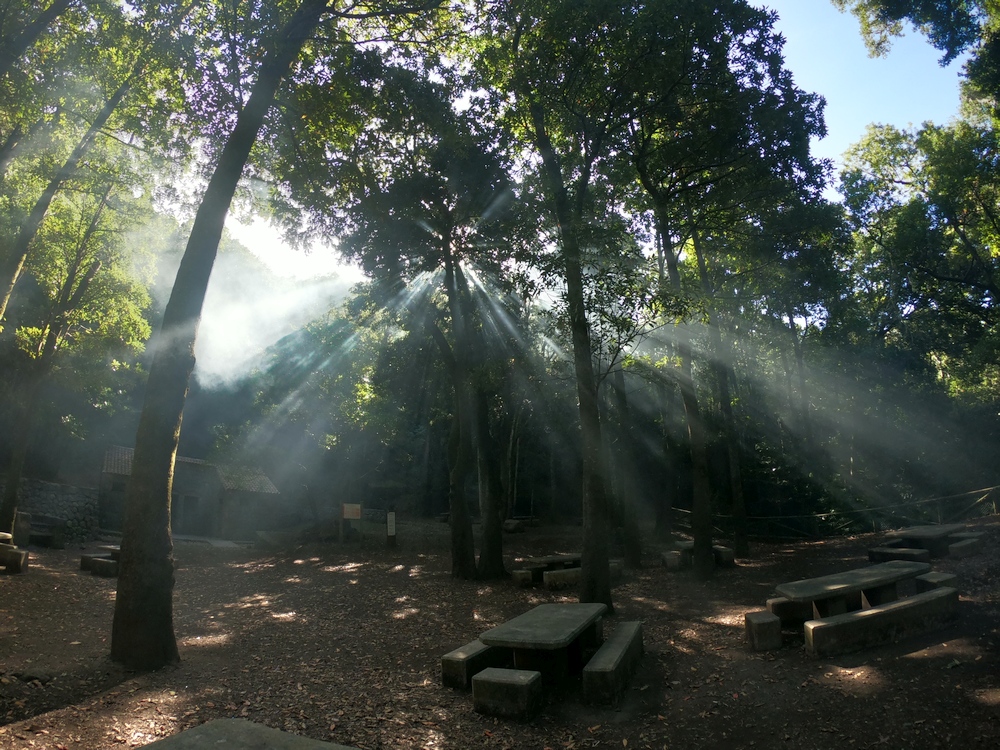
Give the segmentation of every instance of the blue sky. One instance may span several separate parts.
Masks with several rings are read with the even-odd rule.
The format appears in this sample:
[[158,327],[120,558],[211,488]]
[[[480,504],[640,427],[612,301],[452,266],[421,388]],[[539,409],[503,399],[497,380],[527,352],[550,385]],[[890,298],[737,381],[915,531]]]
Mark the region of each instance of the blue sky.
[[829,136],[814,144],[813,154],[834,160],[839,167],[842,152],[861,138],[868,123],[892,124],[899,127],[918,126],[928,120],[942,125],[958,114],[961,63],[957,62],[944,69],[938,64],[940,54],[925,41],[924,37],[912,31],[895,41],[887,58],[870,58],[861,38],[858,21],[852,14],[839,12],[829,0],[756,0],[755,4],[775,11],[780,15],[775,27],[786,38],[785,53],[786,66],[792,71],[799,88],[823,95],[827,101],[825,116]]

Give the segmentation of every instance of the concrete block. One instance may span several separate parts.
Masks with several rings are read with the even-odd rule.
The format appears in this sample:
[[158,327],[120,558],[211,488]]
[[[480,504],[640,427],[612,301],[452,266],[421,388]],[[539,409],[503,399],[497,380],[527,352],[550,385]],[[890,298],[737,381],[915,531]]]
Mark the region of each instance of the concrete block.
[[617,704],[640,660],[643,653],[642,628],[640,622],[621,622],[583,669],[582,678],[583,697],[585,702],[593,704]]
[[118,573],[118,562],[113,560],[108,557],[98,557],[94,556],[90,563],[90,568],[92,575],[103,577],[117,577]]
[[487,646],[477,639],[444,655],[441,660],[441,670],[442,684],[447,687],[462,689],[468,689],[471,685],[471,681],[474,675],[486,668],[506,666],[513,664],[513,658],[511,650]]
[[669,550],[661,553],[661,559],[665,567],[670,571],[678,571],[684,568],[684,564],[685,560],[683,554],[680,550]]
[[751,647],[754,651],[764,651],[780,649],[782,644],[781,631],[781,621],[779,617],[768,611],[757,611],[745,613],[745,627],[748,640]]
[[782,597],[777,597],[766,600],[766,609],[780,619],[782,628],[801,628],[803,623],[813,618],[813,610],[811,602],[795,602]]
[[933,571],[916,577],[916,591],[920,593],[942,587],[950,587],[958,589],[958,578],[955,574]]
[[22,573],[27,569],[29,560],[29,553],[27,549],[14,548],[0,551],[0,567],[4,567],[8,573],[12,573],[17,574]]
[[983,545],[982,539],[968,538],[948,545],[948,555],[957,558],[962,558],[975,555],[981,552]]
[[487,715],[515,719],[529,719],[541,708],[543,694],[542,675],[537,671],[509,669],[490,667],[476,674],[472,679],[472,689],[474,710]]
[[883,547],[871,548],[868,554],[870,562],[875,563],[885,562],[893,560],[903,560],[919,562],[929,562],[931,558],[931,552],[925,549],[917,548]]
[[582,568],[577,567],[558,570],[548,570],[543,572],[543,583],[546,589],[553,590],[561,589],[579,583],[581,576]]
[[512,573],[512,577],[515,583],[516,583],[521,587],[530,587],[533,583],[533,575],[531,570],[514,570]]
[[734,551],[730,548],[720,545],[713,545],[713,553],[717,566],[725,568],[730,567],[734,567],[736,564]]
[[80,570],[83,571],[93,572],[93,560],[101,560],[112,561],[112,556],[105,554],[83,554],[80,559]]
[[949,587],[941,587],[869,609],[849,612],[818,620],[807,621],[804,626],[805,646],[808,653],[817,656],[828,656],[844,653],[895,641],[902,637],[935,629],[956,616],[959,602],[957,589]]

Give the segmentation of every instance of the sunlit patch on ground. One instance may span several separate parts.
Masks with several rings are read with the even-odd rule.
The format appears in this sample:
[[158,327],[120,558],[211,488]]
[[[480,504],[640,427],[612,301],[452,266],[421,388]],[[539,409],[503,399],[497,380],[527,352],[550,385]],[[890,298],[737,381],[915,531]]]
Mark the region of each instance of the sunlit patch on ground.
[[417,614],[421,611],[417,608],[413,608],[411,607],[398,610],[392,613],[392,617],[397,620],[402,620]]
[[982,705],[1000,710],[1000,688],[991,688],[972,691],[971,698],[976,702]]
[[216,647],[226,645],[230,640],[230,634],[226,633],[211,635],[202,635],[189,637],[179,640],[179,645],[183,647]]
[[295,584],[301,584],[305,582],[303,579],[297,576],[291,576],[284,579],[284,583]]
[[402,572],[406,570],[406,566],[405,566],[401,564],[395,566],[390,569],[390,572]]
[[398,597],[394,600],[395,602],[396,603],[403,603],[412,599],[412,597],[408,596],[400,596],[402,597]]
[[270,616],[274,619],[282,621],[293,621],[298,619],[295,611],[291,611],[282,613],[272,612]]
[[423,572],[423,566],[418,565],[416,566],[411,566],[408,575],[412,578],[416,578],[421,576]]
[[300,558],[293,561],[295,565],[301,565],[309,563],[314,564],[321,562],[320,558],[316,557],[310,558]]
[[257,607],[266,607],[270,606],[271,602],[265,595],[259,594],[255,594],[240,598],[235,604],[228,604],[223,606],[230,607],[236,607],[242,609]]
[[[843,693],[853,695],[858,697],[878,694],[890,686],[880,669],[870,665],[863,665],[851,668],[845,668],[832,665],[825,667],[822,675],[814,680],[818,684],[835,688]],[[807,682],[814,679],[809,677]]]
[[264,560],[257,560],[245,562],[233,563],[228,563],[227,567],[234,569],[241,570],[248,573],[260,572],[274,568],[278,563],[272,559],[266,559]]
[[647,597],[633,596],[632,601],[645,605],[659,611],[670,611],[670,607],[665,601],[653,599]]
[[322,572],[339,573],[353,573],[361,570],[367,565],[364,563],[356,562],[352,562],[341,565],[328,565],[321,568]]

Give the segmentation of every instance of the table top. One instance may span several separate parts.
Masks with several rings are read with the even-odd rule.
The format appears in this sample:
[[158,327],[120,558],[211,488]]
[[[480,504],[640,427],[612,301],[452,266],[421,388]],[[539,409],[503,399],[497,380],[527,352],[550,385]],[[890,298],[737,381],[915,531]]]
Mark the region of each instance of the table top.
[[540,605],[480,635],[479,640],[489,646],[551,650],[566,647],[606,612],[607,608],[604,603],[571,603],[561,604],[551,603]]
[[898,560],[878,564],[821,577],[780,584],[774,590],[781,596],[793,601],[815,601],[892,583],[928,572],[931,568],[929,563]]
[[931,524],[900,529],[888,532],[886,536],[893,538],[899,538],[921,540],[932,540],[946,537],[964,530],[965,524]]

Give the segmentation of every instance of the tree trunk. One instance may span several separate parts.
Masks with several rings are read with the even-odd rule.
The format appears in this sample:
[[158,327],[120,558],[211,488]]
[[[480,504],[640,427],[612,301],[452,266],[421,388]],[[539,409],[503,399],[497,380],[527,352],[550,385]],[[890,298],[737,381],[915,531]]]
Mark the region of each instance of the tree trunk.
[[621,511],[625,565],[636,570],[642,567],[642,552],[641,535],[638,520],[637,498],[635,478],[636,466],[635,458],[636,446],[632,438],[633,432],[630,417],[623,370],[619,366],[614,372],[614,387],[616,408],[618,419],[618,433],[616,457],[615,463],[618,471],[618,495]]
[[[600,411],[584,295],[584,285],[578,231],[580,212],[570,205],[560,161],[548,135],[543,107],[532,101],[530,109],[535,145],[542,159],[543,167],[558,224],[573,352],[581,432],[583,516],[583,544],[579,601],[604,603],[613,613],[610,580],[608,531],[610,527],[610,515],[604,481]],[[588,176],[578,177],[577,206],[582,205]]]
[[73,0],[53,0],[49,7],[39,13],[35,20],[26,25],[19,35],[15,38],[6,40],[0,49],[0,78],[5,77],[15,63],[35,42],[38,38],[53,21],[68,9]]
[[258,78],[226,144],[197,214],[166,309],[146,389],[146,396],[137,432],[131,476],[126,493],[118,586],[112,633],[111,658],[133,669],[153,669],[179,661],[172,617],[173,570],[170,512],[173,471],[183,407],[194,362],[194,346],[206,289],[231,201],[239,179],[277,89],[307,39],[311,36],[327,7],[327,0],[303,0],[262,62]]
[[741,468],[741,455],[736,424],[733,412],[730,385],[731,356],[722,338],[718,315],[712,303],[715,292],[708,274],[707,265],[702,249],[699,232],[695,229],[692,234],[694,248],[703,289],[708,299],[709,328],[714,354],[712,366],[715,379],[721,431],[721,437],[725,444],[728,472],[731,515],[733,519],[734,551],[736,555],[745,557],[750,553],[747,535],[747,517]]
[[[692,483],[692,506],[691,523],[694,542],[693,558],[695,575],[702,579],[710,578],[715,566],[712,548],[712,502],[709,467],[704,426],[701,417],[693,376],[691,345],[687,331],[680,329],[677,350],[681,365],[679,384],[687,428],[691,459]],[[670,250],[665,253],[668,276],[675,293],[679,294],[683,291],[676,255]],[[657,207],[658,231],[665,247],[667,240],[665,214],[665,207],[661,205]]]
[[477,570],[479,578],[485,580],[506,578],[508,574],[504,566],[501,512],[502,508],[502,484],[500,473],[499,451],[489,429],[488,396],[481,388],[476,391],[476,437],[480,490],[480,505],[482,532],[482,538]]

